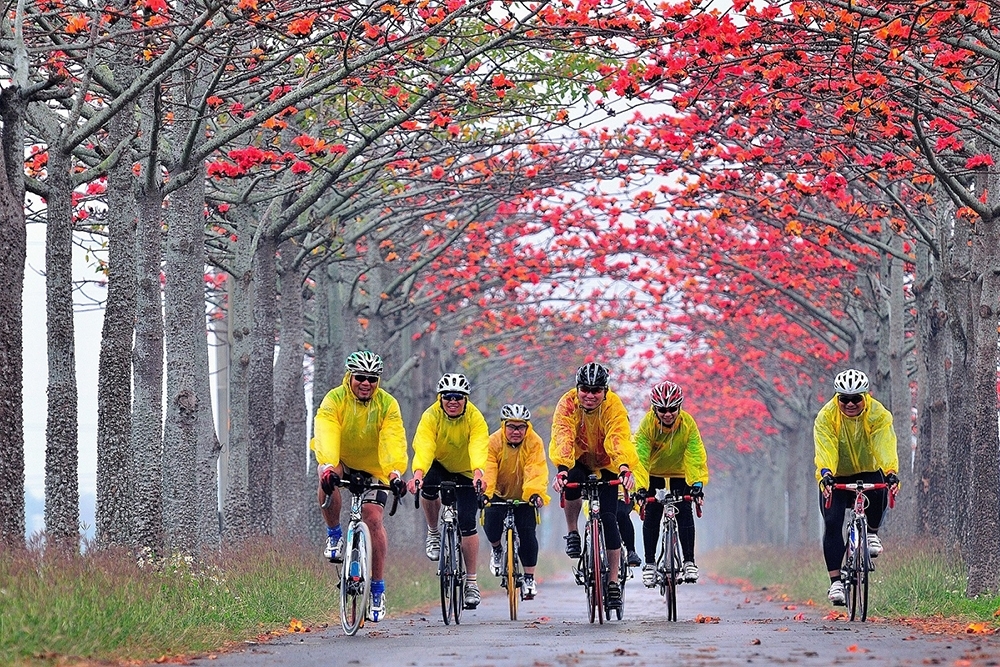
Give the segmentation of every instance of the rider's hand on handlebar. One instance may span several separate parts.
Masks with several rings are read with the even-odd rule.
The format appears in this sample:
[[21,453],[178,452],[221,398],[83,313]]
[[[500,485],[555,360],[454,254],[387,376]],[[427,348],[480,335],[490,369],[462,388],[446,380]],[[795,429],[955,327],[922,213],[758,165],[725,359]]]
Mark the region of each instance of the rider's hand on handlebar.
[[407,486],[399,476],[392,478],[389,482],[389,486],[391,486],[393,494],[398,498],[401,498],[407,494]]
[[532,494],[529,500],[530,504],[537,508],[541,508],[543,506],[544,502],[542,498],[539,494]]
[[635,482],[634,477],[627,465],[622,465],[620,468],[619,479],[622,485],[628,491],[632,491],[635,486]]
[[701,482],[696,482],[691,488],[690,494],[694,500],[700,500],[704,498],[703,486]]
[[328,466],[323,469],[320,474],[320,483],[323,490],[327,495],[332,495],[334,491],[339,485],[340,479],[333,466]]
[[824,469],[821,481],[821,488],[824,497],[830,497],[835,481],[831,471]]
[[553,489],[558,493],[562,493],[568,480],[568,472],[564,471],[559,471],[556,475],[553,482]]
[[410,493],[415,495],[419,490],[422,484],[423,473],[421,471],[419,474],[415,473],[411,478],[407,484],[407,488]]
[[484,474],[482,470],[476,469],[473,474],[473,485],[477,493],[478,494],[482,494],[485,490],[485,483],[483,478]]
[[885,477],[885,481],[889,486],[891,491],[895,491],[899,484],[899,479],[897,475],[893,472],[889,472]]

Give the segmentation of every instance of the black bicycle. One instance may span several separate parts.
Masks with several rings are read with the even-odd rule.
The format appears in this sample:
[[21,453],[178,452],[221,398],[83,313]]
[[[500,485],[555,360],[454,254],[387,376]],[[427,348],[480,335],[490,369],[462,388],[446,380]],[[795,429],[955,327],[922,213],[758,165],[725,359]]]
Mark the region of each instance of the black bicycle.
[[[393,493],[393,503],[388,515],[393,516],[398,506],[399,497],[392,487],[372,480],[371,475],[355,472],[344,478],[335,479],[336,486],[347,488],[351,494],[350,518],[348,522],[345,537],[345,548],[339,581],[340,593],[340,611],[342,626],[346,634],[350,636],[355,634],[359,628],[363,627],[370,602],[372,551],[370,531],[362,519],[362,503],[365,493],[371,490],[386,490]],[[332,497],[328,494],[322,507],[328,507]]]
[[[459,527],[456,489],[463,487],[473,488],[472,484],[461,484],[451,481],[443,481],[436,485],[422,485],[420,488],[439,491],[442,506],[439,521],[439,529],[441,537],[441,545],[438,566],[442,615],[446,626],[453,619],[456,624],[460,624],[460,619],[464,604],[465,587],[467,574],[461,547],[461,536]],[[420,491],[419,487],[415,495],[415,507],[419,508]]]
[[606,617],[609,621],[614,610],[618,619],[622,619],[624,608],[624,593],[621,604],[613,608],[607,604],[606,593],[610,577],[610,571],[600,514],[599,490],[601,486],[616,486],[622,483],[619,479],[602,481],[592,473],[585,482],[568,482],[564,488],[581,488],[583,502],[587,507],[587,518],[583,540],[581,556],[575,570],[577,583],[585,586],[587,593],[589,622],[593,623],[597,619],[602,625]]
[[678,503],[695,500],[697,514],[700,518],[702,511],[701,503],[691,495],[676,495],[667,489],[656,489],[655,500],[663,506],[660,534],[660,542],[655,568],[656,584],[659,588],[660,595],[664,597],[669,621],[677,621],[677,585],[683,582],[683,564],[679,538],[679,528],[677,520]]

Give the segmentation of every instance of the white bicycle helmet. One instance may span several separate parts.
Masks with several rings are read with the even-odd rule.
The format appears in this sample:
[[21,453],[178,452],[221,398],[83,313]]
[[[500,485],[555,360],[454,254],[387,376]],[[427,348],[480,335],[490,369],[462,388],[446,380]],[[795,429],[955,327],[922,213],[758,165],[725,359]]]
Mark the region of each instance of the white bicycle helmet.
[[437,386],[437,394],[453,392],[469,395],[471,390],[468,380],[464,374],[445,373],[440,379]]
[[500,417],[502,421],[512,420],[519,421],[523,421],[527,422],[531,420],[531,413],[524,405],[518,404],[506,404],[502,406],[500,413]]
[[862,371],[854,369],[848,369],[838,374],[835,379],[834,384],[835,391],[840,394],[855,394],[868,393],[870,388],[870,384],[868,376]]
[[383,370],[383,362],[379,355],[367,350],[363,350],[352,353],[348,356],[345,363],[345,368],[352,374],[356,373],[376,375],[380,376]]

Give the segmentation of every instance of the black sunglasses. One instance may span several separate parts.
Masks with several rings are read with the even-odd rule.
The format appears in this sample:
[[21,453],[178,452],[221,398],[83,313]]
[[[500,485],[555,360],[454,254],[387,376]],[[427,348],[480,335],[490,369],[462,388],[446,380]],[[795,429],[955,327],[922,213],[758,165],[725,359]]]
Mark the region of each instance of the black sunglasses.
[[450,392],[441,394],[442,399],[446,401],[459,401],[466,398],[465,394],[457,393],[452,393]]
[[662,414],[677,412],[680,408],[680,406],[676,405],[674,406],[666,407],[658,406],[654,408],[657,413]]
[[864,398],[864,394],[839,394],[838,399],[841,403],[848,404],[858,404],[863,402]]
[[529,425],[525,424],[512,424],[508,422],[506,425],[507,428],[514,431],[526,431]]
[[358,383],[362,383],[367,382],[371,384],[376,384],[379,380],[379,376],[372,375],[368,375],[354,374],[353,377]]
[[577,390],[582,393],[596,394],[601,393],[605,391],[605,387],[592,386],[584,385],[580,385]]

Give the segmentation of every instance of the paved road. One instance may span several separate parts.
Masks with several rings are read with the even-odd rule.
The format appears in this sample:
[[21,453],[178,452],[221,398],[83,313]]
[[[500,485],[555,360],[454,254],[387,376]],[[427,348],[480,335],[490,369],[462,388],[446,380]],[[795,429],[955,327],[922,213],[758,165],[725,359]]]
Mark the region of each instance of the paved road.
[[749,592],[708,580],[679,587],[678,623],[667,622],[662,598],[633,578],[628,585],[625,620],[591,625],[587,619],[584,590],[568,578],[541,582],[537,599],[522,603],[518,621],[509,621],[505,595],[489,595],[478,610],[464,612],[460,626],[444,626],[438,607],[365,626],[355,637],[345,637],[337,624],[320,631],[288,635],[268,642],[192,662],[215,667],[339,666],[532,667],[569,667],[678,664],[684,667],[793,664],[800,665],[860,664],[877,665],[1000,665],[1000,638],[980,635],[925,635],[905,626],[878,622],[861,624],[827,618],[832,609],[827,604],[794,608],[767,599],[766,591]]

